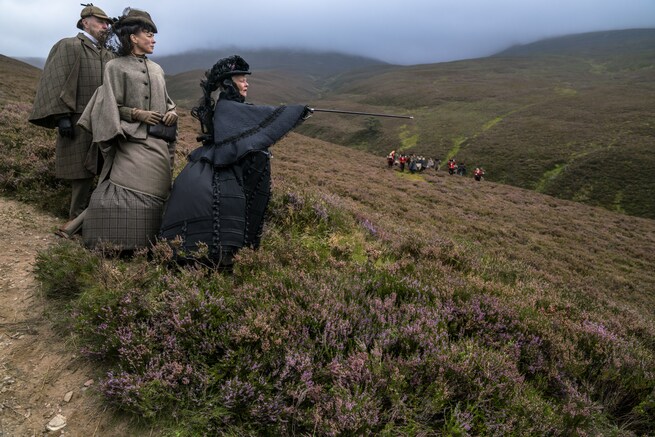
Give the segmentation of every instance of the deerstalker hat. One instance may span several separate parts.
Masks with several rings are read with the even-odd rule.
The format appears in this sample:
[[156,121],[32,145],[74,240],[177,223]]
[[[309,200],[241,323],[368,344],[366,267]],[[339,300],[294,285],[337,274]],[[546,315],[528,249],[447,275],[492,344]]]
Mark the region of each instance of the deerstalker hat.
[[123,15],[118,19],[117,24],[122,25],[136,24],[143,23],[148,25],[152,27],[153,32],[157,33],[158,31],[156,26],[149,13],[145,11],[128,7],[123,11]]
[[110,24],[113,23],[113,19],[108,16],[101,8],[95,6],[91,3],[82,6],[86,6],[82,10],[80,14],[80,18],[77,23],[77,28],[83,30],[82,20],[87,17],[94,16],[102,20],[109,22]]
[[221,81],[235,75],[248,75],[252,73],[249,70],[249,65],[243,58],[238,55],[232,55],[232,56],[220,59],[216,63],[213,67],[212,70],[218,74],[218,80]]

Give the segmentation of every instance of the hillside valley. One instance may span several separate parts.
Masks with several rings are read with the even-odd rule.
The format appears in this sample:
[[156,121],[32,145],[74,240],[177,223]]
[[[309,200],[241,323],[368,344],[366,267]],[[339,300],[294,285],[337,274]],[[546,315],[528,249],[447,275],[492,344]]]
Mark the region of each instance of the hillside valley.
[[[492,57],[437,64],[408,66],[368,63],[343,63],[338,74],[321,74],[321,65],[315,62],[300,63],[298,58],[290,58],[287,67],[262,63],[250,79],[249,101],[261,104],[305,103],[312,107],[414,115],[414,122],[358,116],[317,114],[299,129],[299,133],[374,153],[382,158],[392,150],[420,154],[440,159],[443,166],[451,158],[468,165],[469,171],[478,166],[485,168],[487,179],[637,216],[655,218],[655,179],[649,176],[655,171],[655,131],[650,102],[655,96],[655,59],[651,48],[655,43],[655,29],[638,29],[567,36],[511,48]],[[199,83],[204,71],[200,69],[171,76],[169,81],[171,95],[183,106],[192,107],[200,96]],[[206,59],[207,69],[214,60]]]
[[335,53],[319,53],[279,49],[267,51],[228,49],[198,51],[154,58],[168,73],[169,92],[178,105],[189,111],[201,96],[199,85],[204,73],[219,57],[238,52],[248,60],[254,73],[250,80],[249,101],[259,104],[303,103],[312,107],[414,115],[413,122],[358,116],[317,114],[298,130],[302,134],[376,154],[382,159],[392,150],[429,156],[441,160],[442,168],[450,158],[467,165],[470,174],[475,167],[484,167],[487,179],[636,216],[655,218],[655,179],[649,176],[655,171],[655,129],[650,102],[655,98],[655,29],[633,29],[564,36],[509,48],[491,57],[444,63],[409,66],[395,66],[372,59]]
[[[78,399],[90,399],[88,418],[66,428],[66,434],[110,428],[117,410],[120,435],[198,435],[204,432],[219,435],[649,435],[655,432],[655,219],[626,214],[629,180],[605,180],[604,190],[624,190],[618,206],[593,207],[594,184],[576,202],[543,194],[570,170],[573,151],[578,177],[589,178],[588,168],[603,149],[631,150],[646,166],[652,150],[652,122],[634,87],[640,83],[644,97],[653,90],[649,67],[613,73],[591,71],[589,62],[548,56],[542,57],[502,57],[424,66],[369,66],[325,81],[303,82],[303,76],[272,69],[252,76],[252,102],[275,103],[289,92],[324,106],[414,114],[414,124],[317,114],[272,148],[272,197],[260,249],[241,251],[231,275],[202,266],[174,267],[162,246],[128,259],[86,249],[77,241],[46,237],[65,216],[67,186],[54,178],[54,133],[26,122],[40,70],[9,58],[0,58],[0,147],[0,194],[31,205],[31,209],[12,207],[12,232],[3,233],[5,247],[19,248],[28,235],[31,253],[22,254],[20,267],[12,270],[11,257],[2,258],[2,346],[12,348],[0,369],[10,377],[0,415],[2,427],[32,433],[57,410],[60,399],[44,407],[46,396],[58,396],[61,376],[81,386],[88,377],[98,381]],[[483,164],[490,176],[481,182],[433,170],[415,174],[386,168],[384,157],[390,148]],[[36,361],[51,339],[50,329],[80,356],[67,367],[57,358],[57,378],[46,367],[19,365],[21,355]],[[9,318],[25,309],[23,278],[30,267],[38,279],[38,330],[18,329]],[[181,110],[176,172],[196,143],[197,121]],[[512,186],[533,183],[531,171],[562,166],[542,188]],[[171,92],[181,76],[190,87],[194,73],[171,76]],[[495,162],[497,157],[523,165],[510,171]],[[17,338],[29,334],[30,347]],[[20,234],[21,223],[31,232]]]
[[[301,129],[302,133],[375,153],[382,157],[392,150],[422,154],[441,159],[442,164],[451,158],[467,163],[470,170],[478,166],[485,167],[488,179],[634,215],[655,218],[655,199],[650,193],[655,192],[655,128],[650,103],[655,97],[655,61],[651,48],[655,43],[655,30],[609,32],[561,38],[552,49],[544,50],[537,44],[523,48],[520,56],[517,49],[494,57],[440,64],[392,68],[376,74],[369,72],[341,75],[322,95],[316,106],[408,114],[415,116],[414,123],[384,122],[345,116],[339,117],[316,116]],[[634,44],[611,45],[613,39]],[[567,50],[556,54],[563,45]]]

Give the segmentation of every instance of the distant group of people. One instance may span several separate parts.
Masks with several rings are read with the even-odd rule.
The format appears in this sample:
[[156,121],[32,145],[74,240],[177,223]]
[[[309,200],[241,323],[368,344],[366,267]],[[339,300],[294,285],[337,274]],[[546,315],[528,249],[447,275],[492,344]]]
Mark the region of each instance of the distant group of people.
[[[221,265],[230,265],[233,253],[243,246],[257,247],[261,233],[264,213],[270,196],[270,168],[268,148],[313,112],[305,105],[261,106],[245,104],[248,85],[249,65],[238,55],[221,59],[206,73],[201,85],[204,95],[200,104],[191,113],[201,124],[203,145],[190,154],[188,164],[172,185],[178,118],[175,104],[169,97],[162,68],[147,57],[154,51],[157,28],[149,12],[127,7],[119,18],[113,19],[98,7],[88,3],[81,11],[77,26],[80,31],[76,36],[58,41],[50,51],[37,90],[30,122],[57,131],[55,162],[57,178],[71,180],[72,191],[68,222],[55,232],[66,239],[79,232],[88,248],[107,243],[126,251],[148,247],[162,236],[169,240],[179,240],[185,253],[208,246],[210,260]],[[211,94],[217,89],[220,93],[216,102]],[[97,187],[92,188],[97,175]]]
[[397,166],[402,173],[407,168],[410,173],[420,172],[432,168],[438,168],[441,160],[426,157],[414,154],[410,154],[410,155],[398,153],[392,150],[387,157],[387,163],[389,168]]
[[[386,159],[388,168],[398,167],[400,171],[404,173],[406,166],[411,174],[432,168],[438,171],[442,161],[438,158],[425,158],[424,156],[413,154],[406,154],[398,153],[394,150],[388,154]],[[458,162],[452,158],[447,161],[448,174],[453,175],[466,176],[467,172],[466,164],[463,162]],[[475,181],[481,181],[485,173],[484,169],[480,167],[476,167],[473,174]]]

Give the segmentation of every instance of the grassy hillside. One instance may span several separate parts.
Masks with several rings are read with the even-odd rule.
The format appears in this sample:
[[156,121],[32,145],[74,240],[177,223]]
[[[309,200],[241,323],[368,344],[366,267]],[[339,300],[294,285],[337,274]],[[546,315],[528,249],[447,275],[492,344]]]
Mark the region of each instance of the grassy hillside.
[[250,65],[253,74],[249,79],[251,90],[248,97],[249,101],[262,104],[301,103],[312,103],[343,73],[355,71],[368,71],[369,67],[384,68],[387,64],[373,59],[336,53],[320,53],[304,51],[282,50],[253,51],[232,49],[216,51],[199,51],[159,58],[154,58],[164,69],[168,75],[169,93],[178,104],[188,109],[194,106],[201,95],[199,84],[205,73],[219,58],[237,53],[244,57]]
[[67,215],[67,206],[66,194],[62,190],[66,183],[54,178],[54,149],[55,139],[54,132],[31,125],[27,120],[31,110],[37,81],[41,73],[39,69],[22,62],[0,55],[0,120],[0,147],[2,154],[0,161],[0,193],[34,203],[63,216]]
[[0,76],[3,80],[0,84],[0,104],[15,103],[29,104],[30,106],[34,96],[35,83],[40,75],[40,70],[28,64],[0,54]]
[[[655,218],[655,179],[650,176],[655,169],[653,146],[655,134],[650,103],[655,96],[655,29],[598,32],[555,38],[510,48],[494,57],[440,64],[399,67],[364,58],[338,54],[298,52],[289,50],[267,51],[239,51],[251,64],[254,74],[251,81],[250,101],[263,104],[304,103],[317,107],[415,115],[414,122],[364,117],[317,114],[298,131],[306,135],[384,156],[392,149],[440,158],[444,162],[450,158],[484,168],[488,179],[636,216]],[[156,59],[168,71],[170,93],[181,108],[192,108],[200,95],[198,84],[203,72],[219,57],[231,54],[235,49],[219,51],[201,51]]]
[[[556,38],[509,49],[494,57],[449,63],[403,67],[384,65],[361,65],[359,70],[342,71],[330,77],[280,70],[254,70],[250,95],[251,101],[262,103],[299,102],[318,107],[415,115],[415,122],[363,117],[317,114],[299,130],[303,134],[384,156],[393,149],[409,153],[420,153],[446,160],[452,157],[471,166],[483,166],[489,179],[637,216],[655,218],[655,199],[651,194],[655,189],[653,147],[654,129],[649,102],[655,97],[655,29],[643,29],[592,33]],[[182,106],[193,104],[199,95],[197,85],[202,74],[193,72],[170,78],[172,93]]]
[[[273,148],[273,196],[260,250],[242,250],[232,276],[206,268],[174,268],[166,245],[129,259],[112,256],[111,251],[91,252],[69,240],[42,253],[35,269],[54,308],[52,315],[69,339],[99,365],[98,385],[109,403],[175,435],[627,435],[649,435],[655,433],[655,294],[655,220],[632,217],[502,184],[447,176],[442,171],[414,175],[386,169],[377,155],[292,133]],[[56,212],[62,206],[42,200],[65,190],[50,183],[52,135],[25,123],[35,82],[26,93],[2,102],[0,128],[3,151],[0,162],[3,177],[11,167],[13,178],[2,180],[2,194],[19,195]],[[180,157],[195,145],[194,121],[185,113],[181,119]],[[4,71],[34,74],[22,64],[4,60]]]
[[88,356],[106,363],[100,386],[109,403],[170,429],[171,435],[304,435],[372,434],[379,435],[457,434],[486,435],[643,435],[655,432],[653,398],[655,366],[654,257],[655,223],[505,185],[437,175],[411,176],[383,168],[375,156],[292,133],[273,149],[274,194],[260,250],[240,253],[234,275],[225,275],[207,268],[173,269],[166,246],[159,246],[151,259],[141,255],[130,261],[84,250],[72,242],[43,253],[36,267],[47,293],[66,305],[62,328],[73,332]]
[[650,102],[655,98],[655,59],[652,48],[655,43],[655,30],[610,32],[574,37],[565,40],[568,49],[561,54],[554,54],[563,44],[547,44],[548,50],[537,44],[521,49],[516,48],[502,56],[448,63],[405,67],[384,67],[379,73],[374,70],[341,75],[315,105],[348,109],[396,112],[415,115],[415,123],[376,121],[365,118],[317,115],[301,129],[302,133],[385,156],[392,149],[425,154],[445,159],[453,157],[470,165],[484,166],[489,179],[644,217],[655,218],[654,178],[653,141],[655,133]]

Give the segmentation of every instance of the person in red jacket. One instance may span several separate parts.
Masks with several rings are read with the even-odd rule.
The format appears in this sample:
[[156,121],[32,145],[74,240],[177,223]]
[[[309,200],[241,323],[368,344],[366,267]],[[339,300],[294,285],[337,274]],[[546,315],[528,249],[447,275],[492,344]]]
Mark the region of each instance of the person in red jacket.
[[448,171],[450,175],[453,175],[455,173],[457,166],[457,165],[454,159],[450,159],[448,162]]
[[404,172],[406,161],[407,163],[407,156],[405,155],[401,155],[399,159],[400,169],[401,172]]
[[474,179],[477,181],[481,181],[481,180],[484,175],[484,170],[478,167],[474,170]]

